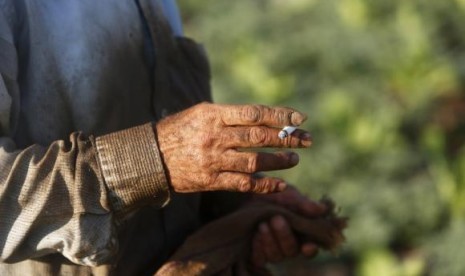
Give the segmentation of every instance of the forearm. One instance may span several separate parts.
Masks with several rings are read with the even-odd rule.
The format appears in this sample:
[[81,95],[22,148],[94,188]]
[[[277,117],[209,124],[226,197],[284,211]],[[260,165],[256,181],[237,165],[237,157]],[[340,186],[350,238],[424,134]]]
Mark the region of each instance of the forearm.
[[[112,216],[103,179],[101,175],[95,151],[90,139],[85,138],[78,134],[72,134],[69,143],[62,141],[57,141],[46,147],[34,145],[22,150],[16,148],[12,140],[6,137],[1,138],[0,164],[1,168],[0,187],[0,213],[2,217],[0,221],[0,238],[3,242],[1,246],[1,262],[15,262],[53,252],[61,252],[74,262],[87,262],[83,260],[78,260],[77,256],[84,253],[88,257],[102,249],[109,246],[110,234],[105,237],[100,232],[105,229],[110,233]],[[105,218],[100,226],[94,225],[93,229],[88,229],[87,219],[96,216]],[[90,252],[82,252],[85,244],[92,244],[93,241],[94,245]],[[85,239],[93,240],[87,243]]]
[[105,261],[116,251],[116,221],[124,218],[126,214],[145,204],[155,204],[160,207],[169,201],[168,188],[159,157],[151,123],[94,139],[74,132],[70,137],[69,142],[57,141],[46,147],[34,145],[24,149],[16,149],[12,140],[6,137],[0,138],[0,216],[0,262],[15,262],[51,253],[59,252],[75,263],[87,265],[96,265]]

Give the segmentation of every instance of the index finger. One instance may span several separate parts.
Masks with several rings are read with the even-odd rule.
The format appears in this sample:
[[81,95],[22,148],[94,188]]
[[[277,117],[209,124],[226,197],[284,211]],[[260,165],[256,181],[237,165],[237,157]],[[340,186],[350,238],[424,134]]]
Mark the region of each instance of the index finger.
[[305,114],[291,108],[283,107],[273,107],[261,105],[220,105],[221,113],[221,118],[224,124],[230,126],[240,126],[238,125],[246,126],[255,125],[276,126],[280,127],[288,125],[295,126],[301,125],[307,118]]

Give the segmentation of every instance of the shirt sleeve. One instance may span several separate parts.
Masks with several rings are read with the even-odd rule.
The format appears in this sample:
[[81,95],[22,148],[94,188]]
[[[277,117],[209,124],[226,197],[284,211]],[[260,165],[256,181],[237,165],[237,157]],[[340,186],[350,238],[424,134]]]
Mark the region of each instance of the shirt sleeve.
[[117,250],[116,232],[118,223],[125,215],[143,205],[152,204],[162,207],[169,201],[169,191],[152,123],[98,137],[83,134],[78,132],[70,134],[69,139],[55,141],[48,145],[35,144],[25,148],[18,148],[11,136],[19,106],[20,93],[17,81],[17,58],[12,35],[7,19],[0,8],[0,262],[12,263],[52,253],[60,253],[73,262],[79,264],[93,266],[105,263]]

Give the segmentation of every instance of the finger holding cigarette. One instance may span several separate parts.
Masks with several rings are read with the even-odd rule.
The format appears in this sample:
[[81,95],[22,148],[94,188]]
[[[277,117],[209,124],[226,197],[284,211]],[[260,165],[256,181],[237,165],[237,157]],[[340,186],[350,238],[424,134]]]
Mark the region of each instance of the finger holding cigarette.
[[280,139],[284,139],[291,135],[297,128],[298,127],[292,126],[286,126],[279,132],[278,136]]
[[312,138],[309,132],[302,129],[296,128],[292,131],[287,127],[283,137],[283,130],[280,128],[261,126],[254,126],[252,127],[237,127],[227,128],[222,131],[220,140],[224,141],[222,145],[232,148],[306,148],[312,145]]

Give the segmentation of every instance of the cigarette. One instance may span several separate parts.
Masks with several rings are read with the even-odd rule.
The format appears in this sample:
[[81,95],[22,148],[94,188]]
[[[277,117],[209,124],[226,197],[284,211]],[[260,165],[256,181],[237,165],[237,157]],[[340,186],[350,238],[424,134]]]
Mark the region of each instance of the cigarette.
[[280,139],[284,139],[293,133],[297,128],[298,127],[290,126],[286,126],[279,132],[278,136]]

